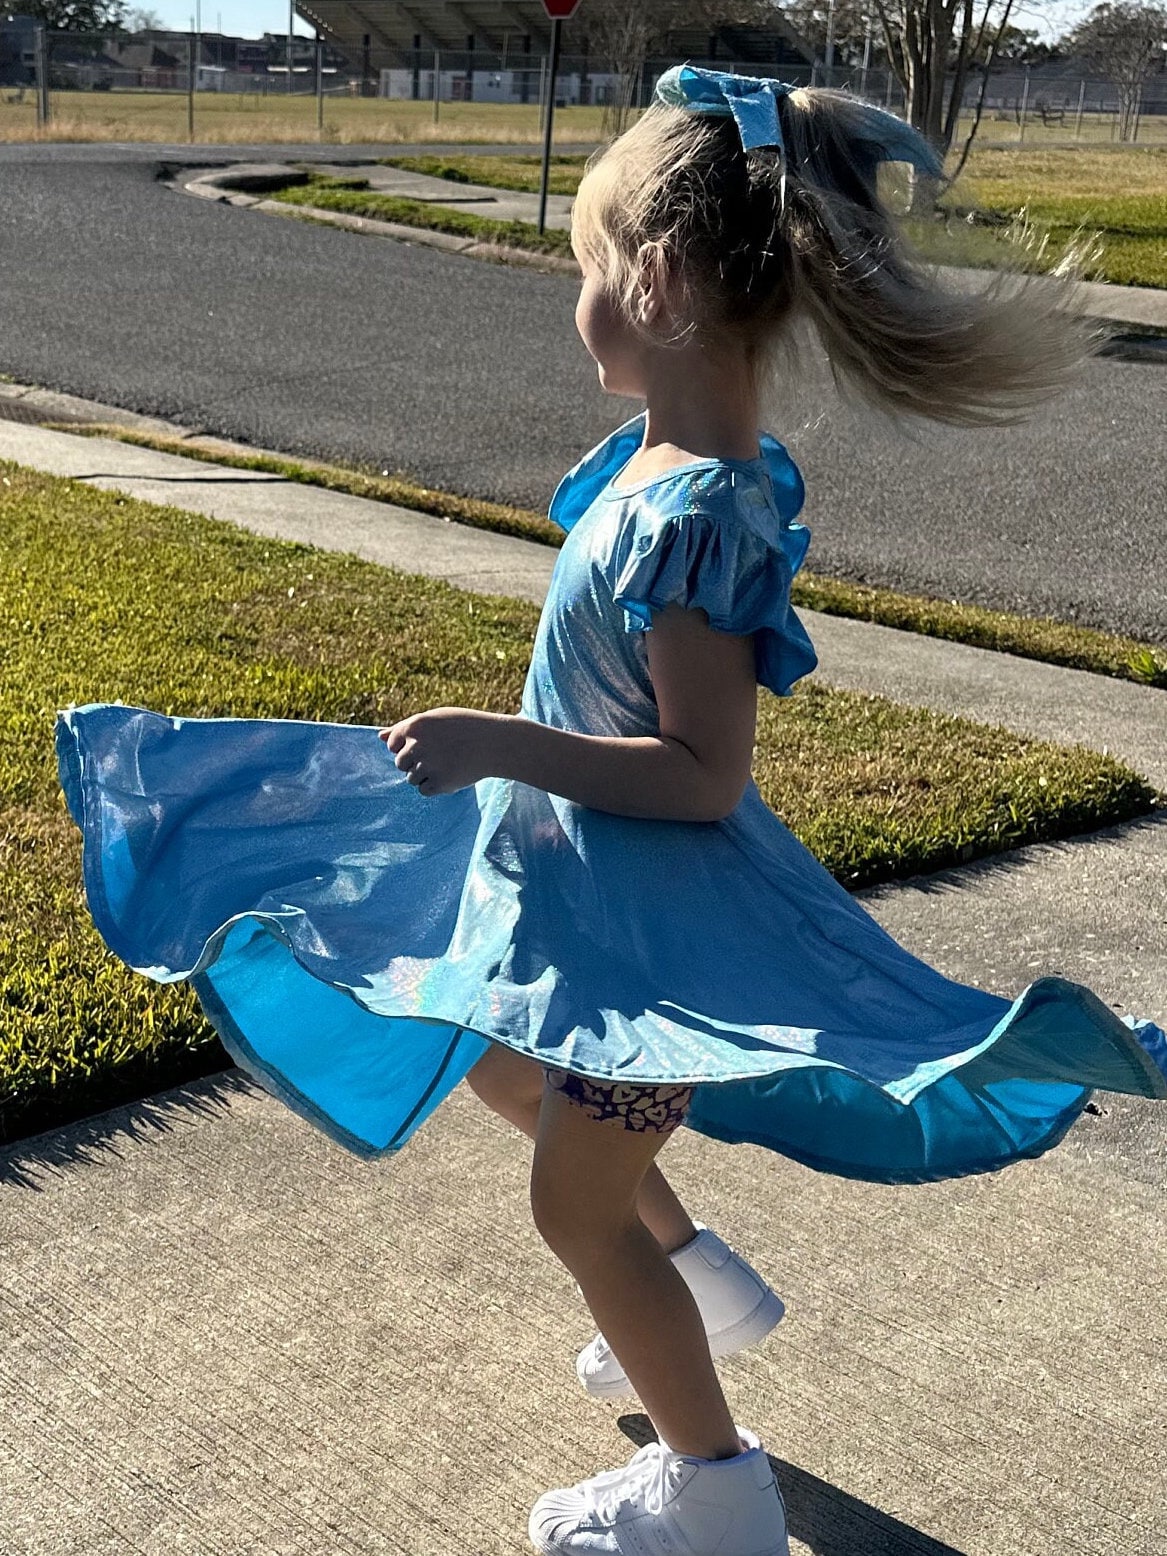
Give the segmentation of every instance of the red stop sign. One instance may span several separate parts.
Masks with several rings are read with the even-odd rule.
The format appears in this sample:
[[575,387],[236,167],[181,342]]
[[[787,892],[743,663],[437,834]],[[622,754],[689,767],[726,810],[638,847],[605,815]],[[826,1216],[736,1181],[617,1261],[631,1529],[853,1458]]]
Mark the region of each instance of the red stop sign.
[[580,0],[543,0],[544,8],[550,19],[569,19],[578,7]]

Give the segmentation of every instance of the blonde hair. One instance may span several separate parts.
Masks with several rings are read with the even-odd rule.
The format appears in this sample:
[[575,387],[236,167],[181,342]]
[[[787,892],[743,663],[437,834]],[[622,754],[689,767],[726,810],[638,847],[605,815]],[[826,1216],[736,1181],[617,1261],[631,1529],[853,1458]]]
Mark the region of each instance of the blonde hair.
[[1001,273],[985,290],[969,293],[949,287],[910,247],[879,190],[864,105],[843,91],[799,88],[779,101],[786,164],[773,147],[743,152],[734,121],[661,104],[651,106],[633,127],[590,160],[573,209],[573,244],[597,271],[615,304],[633,327],[638,328],[635,304],[646,261],[656,256],[666,264],[680,339],[734,332],[742,342],[762,397],[780,361],[790,356],[809,322],[825,350],[836,384],[889,412],[962,425],[1006,425],[1066,385],[1095,344],[1093,332],[1071,314],[1072,264],[1053,278]]

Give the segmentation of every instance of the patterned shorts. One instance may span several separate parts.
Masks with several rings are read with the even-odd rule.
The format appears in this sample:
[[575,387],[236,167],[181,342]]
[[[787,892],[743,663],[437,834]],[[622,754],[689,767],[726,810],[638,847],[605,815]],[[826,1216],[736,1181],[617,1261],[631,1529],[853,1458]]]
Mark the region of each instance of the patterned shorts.
[[669,1133],[682,1123],[692,1098],[692,1085],[641,1086],[592,1079],[569,1071],[543,1067],[546,1082],[597,1121],[619,1119],[626,1129],[650,1133]]

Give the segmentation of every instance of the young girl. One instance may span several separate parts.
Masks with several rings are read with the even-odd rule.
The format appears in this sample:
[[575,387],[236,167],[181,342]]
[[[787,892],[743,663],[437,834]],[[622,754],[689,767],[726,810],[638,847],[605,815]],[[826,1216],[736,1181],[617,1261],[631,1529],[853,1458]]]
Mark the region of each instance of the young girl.
[[606,389],[647,405],[564,477],[550,511],[565,531],[517,717],[436,707],[379,731],[287,721],[177,718],[101,703],[60,715],[61,780],[85,837],[88,900],[107,943],[133,966],[161,981],[189,977],[230,1052],[293,1108],[363,1155],[397,1150],[463,1075],[482,1100],[535,1139],[530,1198],[538,1230],[576,1279],[601,1331],[576,1364],[592,1394],[638,1393],[660,1436],[623,1467],[538,1499],[528,1532],[540,1552],[778,1556],[788,1550],[783,1502],[758,1437],[734,1421],[710,1360],[762,1337],[783,1315],[780,1298],[712,1232],[689,1219],[655,1162],[679,1122],[725,1142],[753,1141],[825,1171],[891,1183],[985,1171],[1050,1148],[1097,1088],[1167,1097],[1167,1035],[1147,1021],[1121,1020],[1084,987],[1042,977],[1013,1001],[950,981],[896,945],[767,809],[750,777],[758,682],[784,695],[816,662],[789,593],[807,546],[800,475],[783,447],[756,429],[771,366],[802,320],[814,323],[836,373],[886,408],[961,423],[1000,421],[1058,386],[1080,353],[1080,339],[1042,302],[951,296],[910,260],[875,190],[879,162],[900,159],[937,174],[932,151],[902,123],[845,96],[682,67],[663,78],[653,107],[590,167],[577,199],[572,239],[584,274],[576,321]]

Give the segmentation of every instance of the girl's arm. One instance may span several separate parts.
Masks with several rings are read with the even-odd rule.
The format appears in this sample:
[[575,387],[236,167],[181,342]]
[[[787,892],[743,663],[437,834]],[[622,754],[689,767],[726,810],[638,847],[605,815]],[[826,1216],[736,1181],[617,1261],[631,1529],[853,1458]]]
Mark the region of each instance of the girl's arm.
[[710,628],[704,611],[670,604],[655,613],[647,641],[648,664],[659,711],[660,735],[624,738],[578,734],[518,716],[447,707],[427,710],[379,731],[397,765],[424,796],[453,793],[488,776],[508,777],[591,808],[633,817],[712,822],[727,816],[739,802],[749,779],[756,719],[756,674],[752,635],[731,635]]
[[671,604],[654,613],[652,629],[647,634],[648,664],[660,715],[660,736],[622,738],[575,734],[520,717],[506,719],[506,727],[498,730],[497,755],[489,770],[496,775],[526,783],[589,807],[628,816],[710,822],[727,816],[740,801],[750,774],[756,722],[756,676],[752,636],[735,636],[710,629],[704,612]]

